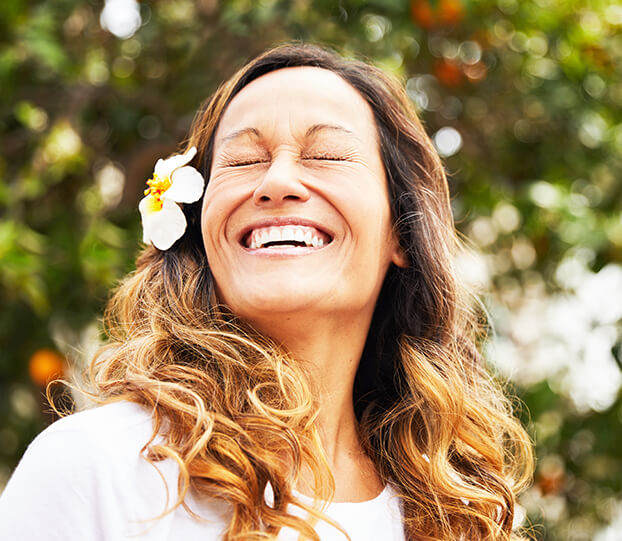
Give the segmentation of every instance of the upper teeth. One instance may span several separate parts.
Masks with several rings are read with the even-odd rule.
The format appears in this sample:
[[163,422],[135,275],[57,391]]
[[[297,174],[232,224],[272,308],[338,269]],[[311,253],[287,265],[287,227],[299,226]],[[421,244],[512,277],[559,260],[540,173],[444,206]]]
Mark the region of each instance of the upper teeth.
[[254,229],[251,233],[247,242],[248,247],[252,249],[259,248],[270,242],[285,242],[289,241],[304,242],[307,246],[322,247],[325,243],[324,238],[326,236],[313,227],[293,225],[285,226],[273,226]]

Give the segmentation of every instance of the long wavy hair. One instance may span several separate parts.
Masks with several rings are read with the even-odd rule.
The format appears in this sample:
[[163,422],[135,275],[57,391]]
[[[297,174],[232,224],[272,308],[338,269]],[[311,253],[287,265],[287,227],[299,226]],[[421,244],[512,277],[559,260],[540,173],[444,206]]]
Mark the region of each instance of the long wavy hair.
[[[216,91],[197,114],[186,146],[199,149],[192,163],[209,182],[214,135],[225,108],[246,85],[266,73],[289,67],[314,66],[335,72],[359,92],[372,108],[387,179],[393,223],[409,265],[403,269],[391,265],[381,289],[355,381],[353,398],[361,442],[385,483],[390,483],[401,499],[407,540],[505,540],[521,538],[512,528],[517,495],[529,482],[533,469],[532,445],[503,394],[486,371],[480,352],[483,325],[455,274],[452,262],[460,245],[452,219],[448,186],[442,163],[400,84],[377,68],[318,47],[294,44],[272,49],[247,64]],[[154,410],[154,432],[163,438],[146,446],[151,460],[173,458],[180,466],[178,505],[184,505],[188,491],[230,503],[231,513],[225,540],[270,538],[285,526],[299,531],[305,539],[319,540],[312,521],[325,518],[319,506],[299,502],[293,489],[303,466],[312,472],[317,500],[330,501],[335,485],[324,454],[315,421],[320,407],[308,371],[285,350],[219,305],[200,233],[201,201],[183,207],[189,226],[184,236],[167,252],[148,246],[137,256],[137,270],[122,282],[108,304],[105,321],[109,340],[89,366],[93,392],[100,402],[130,400]],[[291,513],[292,502],[309,511],[310,520]],[[269,504],[263,496],[269,482],[275,499]]]

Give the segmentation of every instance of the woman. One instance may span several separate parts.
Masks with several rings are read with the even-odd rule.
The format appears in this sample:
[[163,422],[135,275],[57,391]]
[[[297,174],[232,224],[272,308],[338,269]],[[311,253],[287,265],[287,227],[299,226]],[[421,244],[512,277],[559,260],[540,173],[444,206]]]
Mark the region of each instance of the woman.
[[[516,494],[530,479],[532,463],[530,441],[483,368],[477,345],[482,337],[451,263],[459,245],[454,229],[443,167],[402,89],[378,69],[315,47],[296,45],[273,49],[248,64],[216,92],[194,121],[185,155],[159,162],[141,206],[147,246],[137,260],[137,271],[123,282],[108,306],[109,344],[91,364],[92,395],[105,406],[67,417],[46,430],[31,446],[6,489],[0,508],[0,532],[27,532],[20,539],[221,539],[307,538],[312,539],[511,540]],[[26,519],[41,516],[41,527]]]

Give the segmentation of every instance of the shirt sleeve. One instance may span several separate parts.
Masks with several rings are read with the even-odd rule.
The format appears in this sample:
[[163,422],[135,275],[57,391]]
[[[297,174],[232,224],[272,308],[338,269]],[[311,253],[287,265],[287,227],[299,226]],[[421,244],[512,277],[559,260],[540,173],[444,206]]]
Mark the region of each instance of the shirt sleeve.
[[84,434],[70,431],[58,431],[42,434],[31,443],[0,497],[0,539],[19,541],[96,541],[113,539],[107,525],[107,506],[105,469],[99,461],[96,446]]

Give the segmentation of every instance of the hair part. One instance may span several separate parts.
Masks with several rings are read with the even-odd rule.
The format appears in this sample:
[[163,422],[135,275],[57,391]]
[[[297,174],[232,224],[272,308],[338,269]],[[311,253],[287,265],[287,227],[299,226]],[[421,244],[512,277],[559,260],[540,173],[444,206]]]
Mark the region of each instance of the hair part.
[[[512,413],[509,403],[485,370],[479,351],[483,330],[453,269],[453,259],[460,246],[453,224],[447,181],[442,163],[400,84],[377,68],[318,47],[298,44],[273,48],[249,63],[218,89],[197,114],[186,145],[199,149],[193,161],[209,183],[214,135],[227,105],[246,85],[265,74],[290,67],[313,66],[335,72],[360,93],[373,110],[387,181],[394,227],[409,264],[404,268],[391,266],[384,281],[356,377],[353,396],[361,441],[383,480],[393,486],[402,500],[407,540],[467,539],[484,541],[518,539],[512,528],[517,493],[530,482],[533,466],[531,441]],[[213,279],[204,252],[200,226],[201,201],[183,207],[189,224],[186,234],[167,252],[147,246],[137,258],[137,271],[124,280],[108,304],[105,321],[110,342],[91,363],[90,378],[99,401],[130,400],[155,409],[155,433],[163,431],[164,443],[150,448],[152,461],[171,456],[180,464],[179,506],[190,488],[205,496],[229,502],[233,513],[224,539],[254,539],[290,526],[308,539],[320,541],[311,523],[289,512],[290,502],[306,509],[315,520],[327,520],[318,508],[299,502],[292,493],[299,471],[306,466],[314,475],[316,496],[328,502],[334,491],[334,481],[324,456],[315,422],[319,409],[306,368],[267,338],[260,335],[217,303]],[[274,505],[268,505],[263,496],[268,482],[274,491]]]

